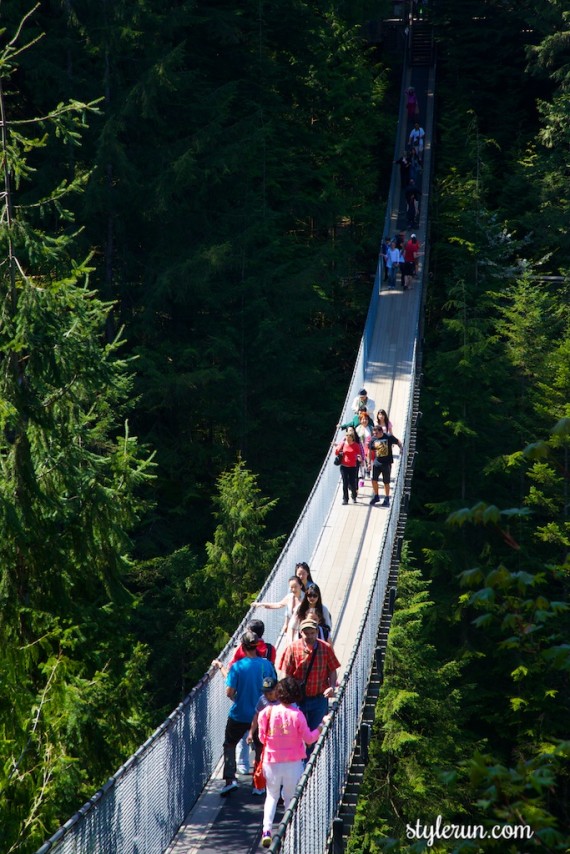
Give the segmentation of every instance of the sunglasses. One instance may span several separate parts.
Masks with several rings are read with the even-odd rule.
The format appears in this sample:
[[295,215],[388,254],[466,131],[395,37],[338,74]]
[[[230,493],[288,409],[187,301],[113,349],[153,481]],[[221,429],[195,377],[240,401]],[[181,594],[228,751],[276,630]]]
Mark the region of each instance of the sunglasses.
[[306,594],[307,598],[318,598],[319,594],[315,592],[307,592]]

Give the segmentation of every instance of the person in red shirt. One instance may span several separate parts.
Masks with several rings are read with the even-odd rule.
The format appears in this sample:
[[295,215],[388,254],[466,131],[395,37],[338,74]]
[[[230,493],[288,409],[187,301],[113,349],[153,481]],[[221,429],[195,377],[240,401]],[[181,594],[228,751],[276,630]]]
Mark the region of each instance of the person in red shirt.
[[342,454],[342,460],[340,466],[343,489],[343,505],[348,504],[348,495],[350,487],[353,503],[357,501],[359,463],[363,461],[360,452],[360,444],[355,441],[355,434],[348,431],[346,438],[335,447],[334,454],[338,455]]
[[[257,653],[258,657],[266,658],[273,664],[275,664],[276,656],[276,649],[272,644],[268,644],[263,638],[265,626],[262,620],[253,620],[247,625],[247,629],[254,632],[258,636]],[[244,657],[245,653],[241,644],[235,648],[232,658],[229,661],[226,668],[219,659],[213,659],[212,666],[218,667],[225,678],[228,672],[234,663]]]
[[415,234],[411,234],[410,238],[405,245],[404,250],[404,264],[405,262],[404,273],[405,278],[404,285],[405,289],[410,289],[412,285],[412,278],[416,275],[417,269],[417,261],[420,250],[420,245]]
[[301,639],[294,642],[285,649],[280,660],[278,669],[287,676],[292,676],[304,685],[304,698],[299,707],[306,717],[309,729],[315,730],[328,710],[328,699],[334,695],[337,682],[337,670],[340,664],[330,644],[318,638],[318,626],[313,620],[305,620],[300,624]]
[[[252,620],[247,624],[247,629],[254,632],[259,639],[257,647],[257,654],[259,657],[266,658],[274,665],[276,658],[276,651],[275,646],[266,642],[263,637],[265,626],[262,620]],[[244,652],[241,644],[236,649],[228,664],[228,671],[232,664],[236,661],[244,657]]]

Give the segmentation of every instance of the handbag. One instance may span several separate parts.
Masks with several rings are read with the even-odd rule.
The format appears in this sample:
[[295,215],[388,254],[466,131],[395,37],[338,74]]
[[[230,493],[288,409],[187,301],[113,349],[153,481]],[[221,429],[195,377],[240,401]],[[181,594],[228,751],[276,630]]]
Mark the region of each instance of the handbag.
[[339,466],[342,464],[342,460],[343,456],[342,452],[337,454],[336,454],[334,458],[334,465]]
[[[266,780],[263,768],[263,762],[265,750],[265,744],[263,746],[259,761],[255,763],[252,780],[253,788],[257,790],[261,790],[266,788]],[[269,725],[271,727],[272,709],[270,706],[269,719]]]
[[263,763],[265,747],[264,745],[259,761],[256,763],[254,768],[252,781],[253,783],[253,788],[257,790],[261,790],[266,788],[266,780],[263,769]]

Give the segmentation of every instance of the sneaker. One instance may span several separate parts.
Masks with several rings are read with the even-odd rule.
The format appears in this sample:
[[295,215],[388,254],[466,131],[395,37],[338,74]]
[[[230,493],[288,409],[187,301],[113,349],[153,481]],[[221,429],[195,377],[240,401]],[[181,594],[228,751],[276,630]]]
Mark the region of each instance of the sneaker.
[[255,796],[264,796],[266,792],[266,788],[258,789],[254,787],[253,786],[251,794]]
[[348,500],[347,499],[343,499],[342,503],[343,505],[347,505],[348,504]]
[[382,506],[387,507],[389,506],[389,497],[385,497],[382,503]]
[[380,500],[380,499],[379,495],[374,495],[370,501],[369,504],[372,505],[377,504]]
[[263,848],[269,848],[271,844],[272,840],[271,833],[270,831],[264,831],[262,835],[262,837],[261,844]]
[[233,791],[238,788],[238,784],[235,779],[226,783],[223,787],[220,792],[220,796],[225,797]]
[[239,774],[246,775],[250,774],[250,770],[248,766],[242,765],[238,765],[237,767],[237,771]]

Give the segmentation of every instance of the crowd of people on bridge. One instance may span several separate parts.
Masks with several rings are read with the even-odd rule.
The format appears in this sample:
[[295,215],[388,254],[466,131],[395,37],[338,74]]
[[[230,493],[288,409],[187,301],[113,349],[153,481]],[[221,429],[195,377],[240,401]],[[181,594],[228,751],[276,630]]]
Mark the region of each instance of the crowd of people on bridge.
[[345,435],[334,447],[333,453],[340,467],[342,483],[342,504],[347,505],[350,491],[353,503],[358,503],[359,489],[365,486],[366,478],[371,478],[372,494],[369,504],[374,505],[380,502],[378,483],[382,480],[384,490],[383,507],[389,507],[391,475],[393,460],[392,448],[395,444],[403,451],[402,442],[393,435],[391,422],[385,409],[381,408],[375,411],[375,402],[368,397],[367,389],[361,388],[352,405],[353,419],[336,427],[346,431]]
[[419,227],[422,182],[426,133],[420,122],[420,111],[419,102],[414,87],[410,86],[405,90],[405,103],[408,121],[411,127],[406,136],[406,149],[395,163],[399,166],[401,191],[402,192],[408,236],[405,229],[399,231],[391,238],[385,235],[380,250],[383,273],[382,279],[391,290],[397,287],[398,274],[400,274],[400,283],[403,291],[411,290],[414,278],[418,275],[418,260],[421,254],[421,246],[415,230]]
[[[226,667],[218,658],[212,662],[225,676],[226,694],[231,703],[226,724],[223,747],[223,784],[219,795],[226,797],[239,787],[237,776],[250,774],[250,750],[254,751],[251,792],[253,796],[265,795],[261,845],[267,848],[271,845],[275,813],[281,797],[286,806],[293,796],[306,762],[328,719],[329,700],[334,697],[340,663],[334,650],[332,617],[305,561],[296,564],[294,574],[288,578],[286,594],[278,601],[257,600],[252,607],[286,611],[281,632],[285,645],[278,659],[276,647],[264,638],[265,626],[262,620],[252,619]],[[334,450],[341,457],[340,466],[343,488],[343,504],[347,504],[349,489],[355,502],[360,488],[370,476],[372,488],[371,506],[379,502],[379,480],[384,486],[383,506],[389,506],[393,445],[403,448],[401,441],[392,434],[392,423],[386,410],[379,408],[362,387],[352,404],[353,418],[338,427],[347,432]]]
[[295,566],[295,574],[288,579],[288,593],[278,602],[256,601],[253,607],[286,610],[282,633],[287,644],[276,662],[276,647],[264,639],[265,626],[262,620],[251,620],[227,666],[216,658],[212,663],[225,677],[226,695],[232,702],[226,724],[223,748],[223,784],[219,795],[226,797],[239,787],[237,774],[250,774],[250,748],[254,748],[254,757],[251,794],[255,796],[265,795],[262,847],[271,846],[274,816],[281,797],[286,805],[292,798],[308,757],[328,719],[328,703],[335,693],[339,663],[333,648],[331,613],[322,600],[320,588],[313,581],[308,563],[302,561]]

